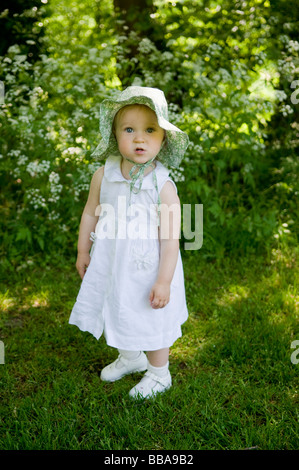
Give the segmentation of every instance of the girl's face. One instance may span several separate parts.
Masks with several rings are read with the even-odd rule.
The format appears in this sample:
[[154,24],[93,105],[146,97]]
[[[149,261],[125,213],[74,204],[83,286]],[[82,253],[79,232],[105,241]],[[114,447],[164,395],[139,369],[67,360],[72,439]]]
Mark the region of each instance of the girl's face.
[[156,157],[159,152],[164,139],[165,131],[159,126],[155,112],[145,105],[130,105],[121,109],[116,116],[114,123],[115,129],[115,134],[119,150],[122,156],[130,159],[137,163],[144,163]]

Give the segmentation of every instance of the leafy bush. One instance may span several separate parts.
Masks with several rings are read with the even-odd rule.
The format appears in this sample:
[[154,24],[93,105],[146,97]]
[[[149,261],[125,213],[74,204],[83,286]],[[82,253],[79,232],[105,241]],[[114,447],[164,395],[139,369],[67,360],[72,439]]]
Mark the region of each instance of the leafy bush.
[[[283,160],[273,152],[269,136],[275,141],[274,117],[294,113],[295,105],[287,103],[288,93],[282,89],[278,71],[290,69],[288,81],[293,80],[295,72],[285,51],[292,53],[292,63],[298,64],[298,43],[286,35],[274,41],[271,35],[279,17],[271,14],[269,3],[261,4],[252,0],[231,8],[231,2],[224,0],[215,8],[209,3],[186,1],[172,4],[156,1],[156,10],[152,17],[161,32],[162,42],[128,29],[124,21],[114,12],[112,1],[94,2],[87,0],[80,3],[52,0],[44,21],[44,33],[41,39],[42,51],[38,61],[31,64],[19,44],[10,47],[6,56],[0,58],[0,76],[5,85],[5,97],[1,112],[1,215],[2,253],[14,263],[37,252],[70,254],[74,253],[80,216],[88,190],[91,175],[99,164],[89,156],[99,140],[98,129],[99,107],[102,100],[123,86],[120,78],[126,70],[131,72],[125,83],[159,87],[164,90],[170,104],[170,119],[189,134],[191,142],[180,170],[172,173],[179,186],[182,203],[204,204],[204,254],[211,256],[269,248],[274,242],[292,239],[296,207],[290,196],[298,191],[293,147],[285,149]],[[273,46],[282,52],[273,57]]]
[[[60,45],[64,51],[63,57],[57,50],[57,45],[62,38],[58,34],[59,17],[53,17],[49,28],[56,36],[57,44],[48,36],[44,39],[49,55],[42,54],[39,61],[31,65],[18,45],[10,47],[6,56],[1,58],[1,75],[5,80],[5,101],[2,107],[1,143],[2,153],[0,163],[1,172],[2,200],[1,218],[3,239],[3,248],[8,255],[19,262],[26,253],[31,255],[40,250],[48,253],[60,251],[67,253],[74,251],[78,223],[91,176],[95,169],[95,162],[89,160],[90,146],[96,142],[98,131],[99,104],[107,93],[105,82],[110,77],[108,64],[111,59],[111,52],[105,52],[106,31],[103,38],[99,36],[102,46],[97,48],[90,48],[88,44],[77,43],[71,50],[66,50],[60,41]],[[64,40],[70,39],[63,31]],[[72,32],[75,39],[78,30]],[[84,26],[88,28],[88,17]]]

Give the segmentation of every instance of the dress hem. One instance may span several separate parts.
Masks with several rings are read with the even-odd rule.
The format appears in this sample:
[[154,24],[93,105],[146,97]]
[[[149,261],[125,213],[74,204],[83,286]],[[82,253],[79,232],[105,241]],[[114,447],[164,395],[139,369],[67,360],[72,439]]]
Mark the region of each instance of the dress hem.
[[114,348],[135,351],[154,351],[170,347],[182,336],[181,326],[184,322],[175,330],[170,334],[167,335],[167,338],[161,338],[160,342],[155,342],[156,338],[152,341],[143,342],[132,345],[132,344],[128,338],[125,343],[119,340],[115,335],[116,334],[104,330],[100,333],[94,329],[82,324],[81,322],[69,321],[69,325],[73,325],[78,327],[80,331],[90,333],[97,341],[104,335],[107,345]]

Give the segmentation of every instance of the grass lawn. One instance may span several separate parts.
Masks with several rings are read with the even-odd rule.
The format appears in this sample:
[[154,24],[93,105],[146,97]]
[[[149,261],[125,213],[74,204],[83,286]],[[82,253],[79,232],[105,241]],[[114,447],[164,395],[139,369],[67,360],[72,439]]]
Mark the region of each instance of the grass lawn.
[[295,250],[286,252],[274,251],[270,259],[256,258],[232,260],[226,259],[216,264],[203,259],[200,252],[189,252],[183,257],[190,319],[183,325],[183,335],[171,349],[170,368],[173,379],[173,387],[154,401],[134,402],[127,396],[130,389],[142,375],[129,376],[114,384],[103,383],[99,376],[101,368],[118,356],[116,351],[106,345],[103,337],[97,342],[90,334],[81,332],[77,327],[68,325],[68,318],[81,281],[72,265],[49,266],[25,265],[1,285],[0,339],[5,345],[5,364],[0,364],[0,449],[13,450],[39,449],[44,450],[66,449],[75,450],[153,450],[244,449],[253,447],[259,449],[299,449],[298,414],[298,392],[299,354],[291,346],[292,342],[299,339],[296,255]]

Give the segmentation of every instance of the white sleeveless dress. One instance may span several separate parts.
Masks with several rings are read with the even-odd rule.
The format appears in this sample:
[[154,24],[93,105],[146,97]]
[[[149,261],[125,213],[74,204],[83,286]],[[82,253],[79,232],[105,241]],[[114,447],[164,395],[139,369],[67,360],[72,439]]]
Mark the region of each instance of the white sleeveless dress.
[[[104,333],[107,344],[118,349],[149,351],[169,347],[181,336],[181,326],[188,317],[185,294],[183,268],[180,252],[171,285],[170,302],[162,309],[152,309],[149,300],[150,291],[156,280],[159,267],[159,248],[157,207],[158,195],[151,172],[143,178],[142,188],[138,194],[130,193],[130,181],[123,177],[120,166],[121,158],[117,156],[111,156],[106,160],[100,195],[101,213],[95,231],[95,240],[93,244],[90,264],[83,279],[77,298],[68,323],[78,326],[83,331],[87,331],[98,339]],[[157,160],[155,169],[159,193],[166,181],[171,181],[168,170]]]

